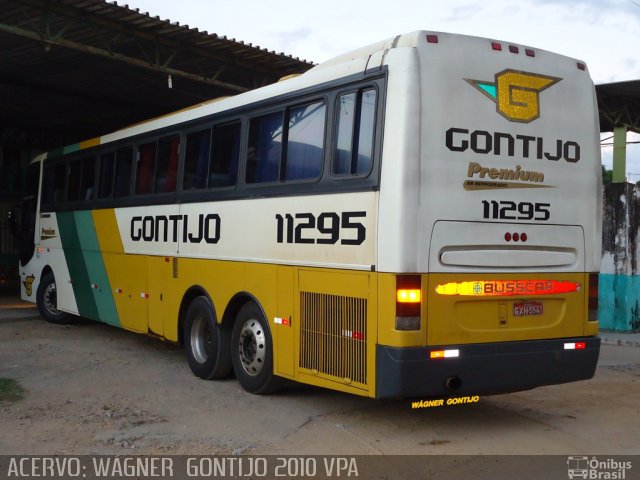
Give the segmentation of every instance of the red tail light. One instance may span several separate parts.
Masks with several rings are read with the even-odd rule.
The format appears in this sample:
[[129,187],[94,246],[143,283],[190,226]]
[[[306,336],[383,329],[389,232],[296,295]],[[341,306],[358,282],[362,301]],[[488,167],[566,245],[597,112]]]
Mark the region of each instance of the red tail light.
[[599,284],[599,273],[589,273],[588,312],[588,321],[598,321],[598,306]]

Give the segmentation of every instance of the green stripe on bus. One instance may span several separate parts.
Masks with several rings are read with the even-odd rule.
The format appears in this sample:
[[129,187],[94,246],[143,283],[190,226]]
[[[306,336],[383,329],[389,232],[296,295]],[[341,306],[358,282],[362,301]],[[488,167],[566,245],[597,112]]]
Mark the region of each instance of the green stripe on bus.
[[65,257],[72,281],[72,285],[79,313],[81,316],[119,326],[120,323],[113,296],[95,231],[91,211],[80,211],[78,212],[62,212],[57,214],[58,224]]
[[79,315],[85,317],[92,319],[98,319],[98,312],[91,286],[89,274],[80,241],[74,212],[61,212],[56,215],[64,254],[71,280]]
[[63,154],[66,154],[76,152],[80,150],[80,143],[75,143],[77,144],[74,144],[63,147]]
[[110,283],[98,241],[91,211],[79,211],[74,213],[76,227],[78,231],[78,235],[89,277],[95,288],[91,289],[97,309],[98,315],[97,319],[115,326],[120,326],[120,322],[113,296],[113,292]]

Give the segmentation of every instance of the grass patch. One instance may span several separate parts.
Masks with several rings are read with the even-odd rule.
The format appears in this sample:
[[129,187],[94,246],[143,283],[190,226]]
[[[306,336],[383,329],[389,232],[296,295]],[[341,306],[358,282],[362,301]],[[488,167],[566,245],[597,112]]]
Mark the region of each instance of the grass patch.
[[5,401],[17,401],[23,399],[25,395],[25,390],[16,380],[7,378],[0,378],[0,402]]

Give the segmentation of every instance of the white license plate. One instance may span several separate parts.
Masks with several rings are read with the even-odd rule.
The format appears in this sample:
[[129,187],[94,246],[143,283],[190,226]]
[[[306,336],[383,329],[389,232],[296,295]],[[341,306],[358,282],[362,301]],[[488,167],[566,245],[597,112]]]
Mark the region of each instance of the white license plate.
[[514,317],[528,316],[543,315],[543,302],[523,302],[521,303],[517,303],[513,305],[513,311]]

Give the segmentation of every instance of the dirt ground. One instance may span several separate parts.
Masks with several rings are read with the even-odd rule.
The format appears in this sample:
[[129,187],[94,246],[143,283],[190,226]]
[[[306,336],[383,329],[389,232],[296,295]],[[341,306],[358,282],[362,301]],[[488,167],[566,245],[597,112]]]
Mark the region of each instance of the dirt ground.
[[565,385],[545,387],[519,393],[481,398],[477,404],[414,410],[407,401],[377,401],[296,384],[275,396],[254,396],[243,391],[235,380],[205,381],[193,377],[181,350],[176,346],[86,320],[67,326],[50,325],[39,318],[34,308],[12,308],[0,305],[0,376],[17,379],[27,391],[23,401],[0,403],[0,452],[6,454],[304,454],[603,454],[640,454],[640,348],[603,345],[599,367],[593,380]]

